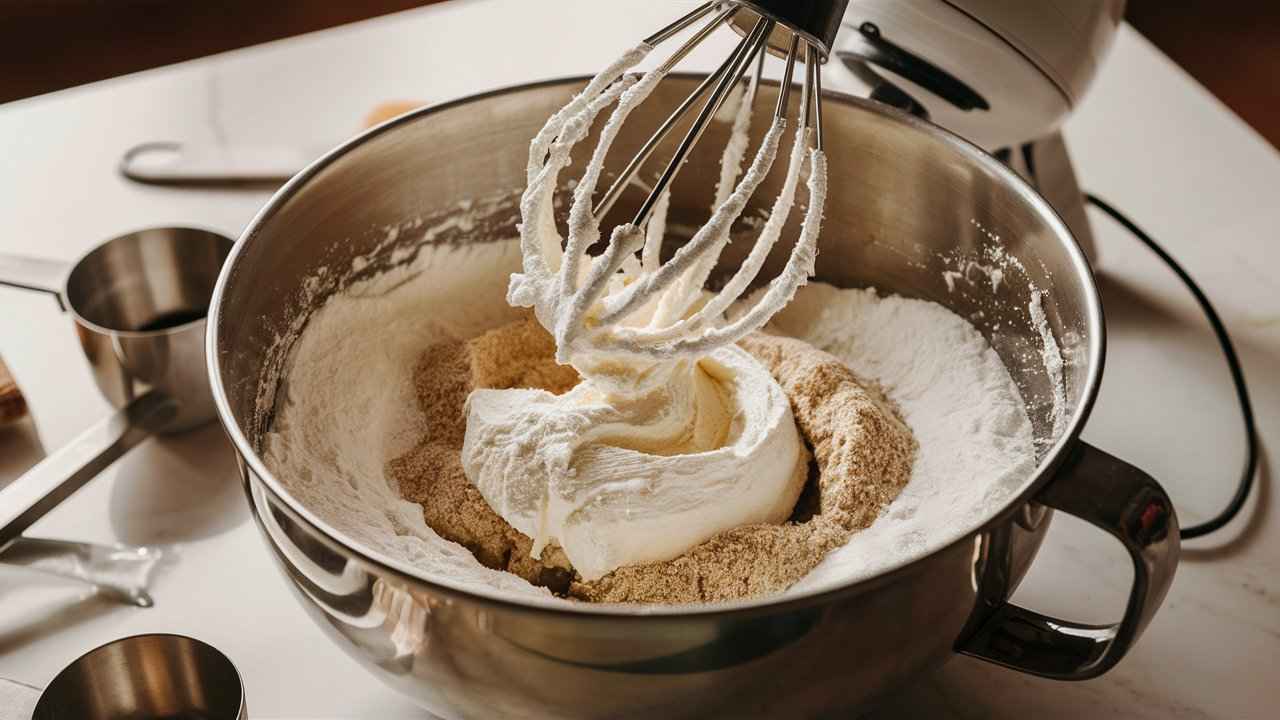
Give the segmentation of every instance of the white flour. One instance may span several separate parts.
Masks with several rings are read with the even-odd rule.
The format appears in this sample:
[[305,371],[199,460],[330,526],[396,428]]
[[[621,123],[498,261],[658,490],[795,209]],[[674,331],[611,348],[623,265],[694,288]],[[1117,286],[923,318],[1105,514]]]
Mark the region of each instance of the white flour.
[[[412,264],[354,285],[311,316],[287,363],[287,380],[265,448],[266,463],[296,497],[327,522],[356,541],[446,582],[513,595],[555,598],[514,575],[485,568],[465,549],[441,538],[424,524],[419,506],[400,500],[383,471],[384,462],[401,454],[420,431],[412,386],[413,367],[422,348],[436,340],[470,336],[513,319],[503,293],[510,273],[521,268],[517,242],[425,248]],[[773,329],[802,338],[842,358],[861,378],[879,383],[902,410],[920,445],[910,483],[881,519],[828,558],[789,593],[854,581],[930,552],[963,535],[1009,498],[1036,467],[1031,427],[1017,389],[1001,361],[974,327],[938,304],[816,284],[803,288],[791,304],[774,319]]]
[[483,568],[465,548],[444,540],[425,525],[419,505],[402,500],[384,472],[385,463],[409,449],[420,436],[412,373],[422,349],[436,341],[473,335],[516,319],[516,313],[503,301],[508,275],[520,267],[520,249],[513,243],[424,247],[415,261],[350,286],[311,315],[289,358],[273,424],[264,444],[265,461],[275,474],[303,504],[336,529],[375,551],[471,588],[546,595],[517,576]]

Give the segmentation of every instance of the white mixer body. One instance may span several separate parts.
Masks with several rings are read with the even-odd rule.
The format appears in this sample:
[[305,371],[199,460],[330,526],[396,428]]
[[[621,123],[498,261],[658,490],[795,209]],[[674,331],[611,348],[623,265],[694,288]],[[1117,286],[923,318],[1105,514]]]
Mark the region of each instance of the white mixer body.
[[[845,15],[846,25],[837,41],[837,50],[863,57],[869,69],[899,87],[926,109],[931,120],[987,148],[1016,146],[1051,134],[1082,97],[1111,44],[1123,13],[1125,0],[852,0]],[[977,106],[957,99],[935,70],[956,81],[983,101]]]

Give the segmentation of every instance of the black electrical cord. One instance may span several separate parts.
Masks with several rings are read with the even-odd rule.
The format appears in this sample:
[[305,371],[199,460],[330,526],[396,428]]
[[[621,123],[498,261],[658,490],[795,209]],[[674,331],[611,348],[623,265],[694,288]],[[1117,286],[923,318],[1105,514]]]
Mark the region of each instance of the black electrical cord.
[[1251,491],[1258,464],[1258,446],[1255,420],[1243,370],[1227,330],[1206,295],[1185,270],[1152,238],[1121,212],[1097,196],[1085,193],[1086,200],[1124,227],[1168,265],[1194,297],[1212,328],[1228,366],[1234,385],[1246,432],[1247,456],[1243,472],[1233,496],[1226,507],[1208,521],[1181,529],[1181,539],[1190,539],[1205,536],[1223,527],[1239,513]]

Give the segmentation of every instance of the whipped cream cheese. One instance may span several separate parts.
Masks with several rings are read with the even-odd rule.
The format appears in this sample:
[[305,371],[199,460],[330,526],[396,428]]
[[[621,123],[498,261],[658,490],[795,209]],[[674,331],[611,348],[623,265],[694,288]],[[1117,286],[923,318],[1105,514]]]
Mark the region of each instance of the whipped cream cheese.
[[[619,567],[671,559],[722,531],[750,523],[781,523],[789,516],[807,477],[808,459],[785,394],[765,367],[732,343],[764,325],[812,275],[826,186],[825,156],[810,147],[810,130],[797,131],[784,184],[753,250],[720,296],[702,291],[733,226],[778,155],[787,122],[776,117],[744,173],[741,166],[748,143],[752,91],[745,91],[736,111],[710,219],[667,263],[658,263],[668,197],[662,195],[646,228],[626,224],[615,227],[601,255],[586,254],[603,234],[591,203],[609,149],[627,115],[652,92],[666,70],[626,76],[652,49],[641,44],[604,70],[548,122],[531,143],[526,188],[521,201],[522,272],[512,275],[507,298],[512,307],[530,307],[557,342],[557,361],[574,366],[584,380],[561,397],[539,390],[477,390],[469,396],[462,468],[493,510],[533,541],[532,557],[556,544],[585,581],[599,578]],[[792,258],[752,307],[730,323],[723,314],[755,278],[786,223],[806,161],[809,167],[809,205]],[[615,104],[581,180],[575,186],[566,242],[556,225],[553,200],[559,172],[569,165],[571,148],[586,137],[597,114]]]
[[787,399],[779,386],[755,359],[736,346],[721,348],[699,361],[678,361],[670,381],[638,395],[611,395],[589,379],[561,397],[539,390],[477,390],[470,396],[463,459],[464,470],[494,510],[516,529],[533,538],[535,558],[548,543],[557,542],[583,580],[594,580],[618,567],[670,559],[719,532],[748,523],[782,523],[789,516],[806,479],[808,455],[802,447]]

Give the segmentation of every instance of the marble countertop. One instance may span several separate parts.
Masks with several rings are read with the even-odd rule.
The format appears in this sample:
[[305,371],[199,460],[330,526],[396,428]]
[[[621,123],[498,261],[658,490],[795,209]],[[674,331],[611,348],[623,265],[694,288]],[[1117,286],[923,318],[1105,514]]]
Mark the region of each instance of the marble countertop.
[[[164,139],[243,144],[331,145],[353,133],[372,106],[388,100],[438,100],[531,80],[590,72],[690,2],[457,0],[444,4],[0,106],[0,251],[70,260],[100,240],[142,226],[195,223],[236,235],[269,194],[251,190],[179,190],[130,184],[115,172],[121,153],[139,142]],[[146,442],[34,527],[31,535],[166,546],[175,559],[157,578],[151,610],[112,605],[74,586],[0,569],[0,677],[40,686],[79,654],[108,640],[140,632],[177,632],[201,637],[229,654],[243,672],[254,717],[422,718],[421,714],[346,658],[300,611],[252,525],[223,434],[212,426],[182,436]],[[1280,224],[1280,155],[1134,31],[1124,28],[1093,89],[1065,129],[1083,185],[1117,204],[1163,242],[1202,283],[1234,333],[1251,385],[1264,446],[1280,441],[1280,279],[1276,229]],[[1271,718],[1280,697],[1273,665],[1280,651],[1280,526],[1273,512],[1266,459],[1257,492],[1240,518],[1214,537],[1186,543],[1177,577],[1162,609],[1130,655],[1115,670],[1095,681],[1068,684],[1030,677],[960,657],[891,698],[873,717],[1000,718],[1044,717]],[[1101,217],[1094,217],[1110,341],[1105,378],[1085,439],[1148,470],[1167,487],[1186,524],[1209,516],[1230,496],[1244,443],[1228,375],[1203,319],[1175,278],[1133,239]],[[0,288],[0,351],[28,396],[35,421],[0,431],[0,483],[10,479],[108,413],[81,358],[70,324],[46,296]],[[1015,601],[1038,610],[1087,622],[1111,622],[1120,615],[1131,571],[1119,545],[1072,519],[1059,517]],[[689,60],[702,68],[723,48],[712,45]],[[573,42],[545,42],[565,29],[572,16]]]

